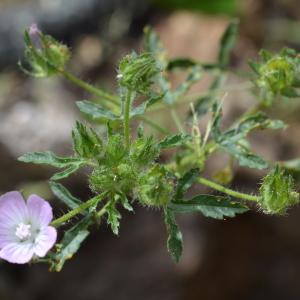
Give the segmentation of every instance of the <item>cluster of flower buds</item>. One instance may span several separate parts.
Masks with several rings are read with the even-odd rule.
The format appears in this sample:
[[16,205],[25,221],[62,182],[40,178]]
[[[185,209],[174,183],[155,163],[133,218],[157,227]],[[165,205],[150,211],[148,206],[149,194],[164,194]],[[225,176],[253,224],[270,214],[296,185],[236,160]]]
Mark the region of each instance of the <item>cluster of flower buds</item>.
[[297,90],[300,86],[300,58],[296,51],[285,47],[279,54],[273,55],[265,50],[260,51],[260,55],[262,59],[262,62],[250,62],[250,65],[254,70],[258,76],[255,81],[256,85],[260,90],[260,98],[266,105],[270,105],[274,96],[280,95],[286,97],[299,97],[299,94]]
[[44,35],[38,28],[36,24],[32,24],[28,31],[27,29],[24,34],[25,48],[25,58],[30,67],[30,70],[23,69],[26,73],[31,75],[35,77],[46,77],[54,75],[63,70],[66,64],[69,60],[71,55],[68,47],[61,43],[57,41],[49,35]]

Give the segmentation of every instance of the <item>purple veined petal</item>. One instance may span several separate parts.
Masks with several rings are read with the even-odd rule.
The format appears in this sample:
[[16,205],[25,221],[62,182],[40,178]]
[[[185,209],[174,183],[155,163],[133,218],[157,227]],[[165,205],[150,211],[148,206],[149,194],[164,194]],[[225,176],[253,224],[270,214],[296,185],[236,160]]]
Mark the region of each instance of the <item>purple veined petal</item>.
[[36,23],[34,23],[30,26],[29,31],[29,35],[34,46],[38,49],[42,48],[41,47],[40,33],[41,33]]
[[5,247],[1,249],[0,254],[0,258],[1,258],[11,263],[22,264],[28,263],[32,258],[34,253],[33,247],[31,243],[23,243],[25,244],[17,243],[10,243],[5,246]]
[[42,257],[44,257],[49,250],[53,247],[56,241],[57,237],[57,232],[55,228],[50,226],[49,226],[42,229],[36,240],[36,244],[34,247],[34,252],[37,256]]
[[39,226],[48,226],[52,219],[53,219],[53,215],[52,208],[49,203],[40,197],[36,195],[30,195],[27,201],[27,205],[29,216],[31,222]]
[[16,235],[12,233],[14,232],[9,232],[1,230],[0,233],[0,248],[2,248],[8,245],[9,244],[14,243],[18,241]]
[[10,228],[15,225],[22,222],[28,218],[28,212],[26,204],[21,194],[22,193],[20,193],[16,191],[12,191],[5,194],[0,197],[0,229],[5,229]]

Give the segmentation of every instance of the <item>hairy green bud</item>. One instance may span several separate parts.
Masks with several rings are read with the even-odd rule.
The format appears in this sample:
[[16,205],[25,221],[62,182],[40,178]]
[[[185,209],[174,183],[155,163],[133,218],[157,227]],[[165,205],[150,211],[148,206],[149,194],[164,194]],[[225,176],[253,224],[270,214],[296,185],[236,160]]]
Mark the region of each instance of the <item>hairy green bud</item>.
[[163,206],[169,203],[172,198],[173,190],[173,186],[172,182],[168,176],[166,169],[162,166],[158,165],[154,165],[154,166],[143,174],[139,179],[138,185],[136,190],[138,199],[141,203],[150,206]]
[[102,146],[102,142],[101,140],[93,129],[89,127],[84,126],[83,124],[77,121],[76,123],[76,127],[72,132],[73,146],[74,150],[80,157],[89,158],[93,158],[101,153],[103,147]]
[[138,175],[134,167],[130,164],[122,163],[116,167],[112,168],[101,166],[93,171],[89,178],[90,187],[93,191],[97,193],[101,193],[105,191],[109,191],[111,193],[130,195],[132,190],[136,185]]
[[283,170],[276,166],[263,180],[263,182],[260,188],[260,204],[263,209],[268,213],[273,214],[284,214],[289,207],[298,203],[299,201],[299,195],[294,189],[294,183],[292,177],[289,175],[285,175]]
[[291,86],[293,82],[295,73],[295,69],[292,61],[287,57],[276,56],[271,59],[263,65],[261,66],[260,71],[260,77],[257,81],[258,87],[266,87],[270,89],[274,94],[280,93]]
[[152,137],[141,137],[137,139],[136,139],[132,145],[131,148],[130,155],[133,162],[139,166],[145,166],[153,162],[159,155],[159,148],[157,144],[153,139]]
[[121,61],[119,65],[119,74],[118,76],[120,85],[129,89],[143,94],[147,93],[149,88],[153,83],[154,77],[160,72],[160,68],[157,65],[156,61],[151,53],[143,53],[139,55],[133,52],[133,53],[124,57]]
[[30,71],[23,69],[26,73],[31,75],[35,77],[48,77],[54,75],[63,70],[66,64],[70,60],[71,54],[69,48],[65,45],[59,42],[50,36],[49,35],[45,35],[39,30],[34,23],[27,32],[27,29],[24,34],[25,48],[25,58],[31,69]]
[[263,50],[259,53],[263,61],[264,62],[260,63],[251,62],[250,65],[254,69],[258,76],[256,80],[256,84],[260,89],[262,97],[266,104],[271,104],[273,96],[280,95],[287,97],[297,97],[298,95],[296,88],[299,81],[299,72],[300,62],[299,58],[294,50],[286,48],[282,50],[279,54],[273,56],[273,55],[265,50]]

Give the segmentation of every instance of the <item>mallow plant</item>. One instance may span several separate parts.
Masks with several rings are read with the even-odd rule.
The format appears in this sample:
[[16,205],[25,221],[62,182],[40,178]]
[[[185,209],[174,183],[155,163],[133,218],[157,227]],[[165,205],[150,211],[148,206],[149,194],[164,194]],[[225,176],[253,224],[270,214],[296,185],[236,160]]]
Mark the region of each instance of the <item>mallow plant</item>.
[[[19,64],[24,73],[37,78],[60,76],[86,91],[98,100],[77,101],[76,105],[85,118],[85,122],[76,121],[72,132],[73,154],[64,158],[51,152],[33,152],[22,155],[18,160],[25,163],[46,164],[59,170],[50,178],[49,184],[54,196],[66,206],[66,214],[53,213],[48,202],[36,195],[32,195],[25,201],[20,192],[8,192],[0,197],[0,258],[12,263],[42,262],[49,264],[51,270],[59,272],[67,261],[77,252],[92,230],[97,230],[97,225],[107,223],[115,235],[119,235],[122,211],[127,210],[132,212],[137,205],[154,208],[164,219],[168,236],[167,248],[172,258],[178,263],[183,251],[183,236],[176,221],[178,214],[200,213],[206,217],[221,220],[245,213],[251,208],[266,214],[286,215],[288,209],[299,202],[299,195],[295,189],[292,173],[300,170],[300,160],[272,162],[254,153],[247,136],[256,130],[289,130],[283,121],[270,119],[266,114],[267,108],[275,102],[299,97],[300,79],[300,58],[298,53],[291,49],[284,49],[277,54],[261,51],[259,61],[250,61],[249,76],[257,102],[225,129],[222,123],[222,103],[226,101],[225,92],[229,89],[226,78],[230,72],[230,56],[238,33],[238,21],[232,20],[221,38],[218,59],[213,63],[206,63],[187,58],[170,59],[157,34],[149,26],[144,29],[144,51],[140,53],[132,52],[121,59],[117,68],[116,80],[118,88],[115,93],[107,92],[71,74],[66,67],[71,57],[70,49],[50,36],[42,33],[35,24],[25,31],[25,62]],[[234,164],[264,171],[257,193],[247,194],[230,188]],[[87,199],[78,199],[62,185],[63,180],[83,168],[93,198]],[[204,177],[207,159],[218,152],[227,154],[228,160],[224,159],[224,168],[217,170],[212,178]],[[186,95],[192,85],[202,80],[204,73],[209,73],[213,79],[207,93],[199,95]],[[172,132],[160,124],[159,118],[151,119],[161,109],[177,130]],[[186,73],[185,79],[174,87],[170,80],[170,74],[180,71]],[[196,185],[209,187],[209,194],[195,194]],[[179,105],[185,105],[190,109],[186,118],[178,114]],[[206,128],[198,126],[204,115],[207,121]],[[161,159],[165,151],[167,159]]]

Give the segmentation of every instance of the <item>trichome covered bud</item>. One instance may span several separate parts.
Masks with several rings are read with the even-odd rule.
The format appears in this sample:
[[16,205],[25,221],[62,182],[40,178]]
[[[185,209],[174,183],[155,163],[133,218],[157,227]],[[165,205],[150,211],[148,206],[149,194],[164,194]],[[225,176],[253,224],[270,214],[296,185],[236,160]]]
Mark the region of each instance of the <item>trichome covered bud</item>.
[[300,60],[295,50],[284,48],[279,54],[275,55],[271,54],[265,50],[263,50],[259,53],[263,61],[262,63],[257,63],[251,62],[250,64],[257,73],[258,77],[255,81],[256,85],[260,90],[262,100],[269,106],[274,96],[281,95],[287,97],[297,97],[298,95],[296,88],[298,87],[299,83],[299,74]]
[[277,166],[267,175],[266,175],[260,188],[260,204],[263,209],[268,213],[273,214],[284,214],[289,207],[298,203],[299,201],[299,195],[294,189],[294,184],[292,176],[284,174],[284,171]]
[[69,60],[71,55],[69,50],[67,46],[57,41],[49,35],[45,35],[41,32],[36,24],[32,24],[29,29],[25,31],[24,37],[25,43],[25,59],[32,69],[29,71],[24,70],[31,75],[37,77],[47,77],[56,74],[64,69],[65,65]]
[[119,65],[119,72],[118,77],[120,85],[134,91],[136,91],[142,94],[145,94],[153,83],[154,78],[160,71],[156,61],[151,53],[143,53],[139,55],[134,52],[133,53],[124,57],[121,61]]

